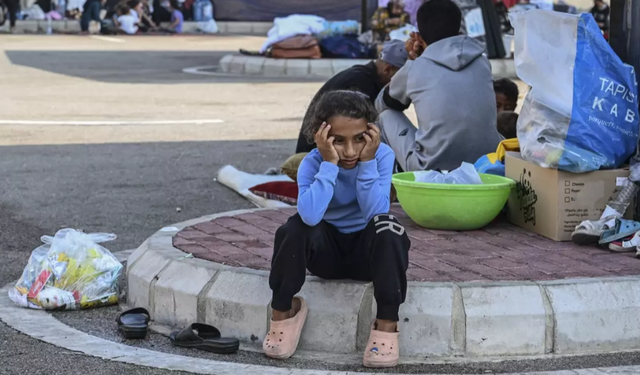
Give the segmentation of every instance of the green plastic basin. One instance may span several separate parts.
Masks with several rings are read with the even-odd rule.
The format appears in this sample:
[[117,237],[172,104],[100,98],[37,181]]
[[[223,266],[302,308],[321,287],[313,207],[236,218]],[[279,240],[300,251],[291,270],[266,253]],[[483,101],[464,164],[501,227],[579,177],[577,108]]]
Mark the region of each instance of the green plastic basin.
[[494,175],[480,174],[483,184],[473,185],[428,183],[416,182],[413,172],[395,174],[392,178],[392,182],[395,187],[400,204],[409,217],[419,226],[430,229],[451,230],[475,230],[485,226],[495,219],[504,206],[515,183],[512,179]]

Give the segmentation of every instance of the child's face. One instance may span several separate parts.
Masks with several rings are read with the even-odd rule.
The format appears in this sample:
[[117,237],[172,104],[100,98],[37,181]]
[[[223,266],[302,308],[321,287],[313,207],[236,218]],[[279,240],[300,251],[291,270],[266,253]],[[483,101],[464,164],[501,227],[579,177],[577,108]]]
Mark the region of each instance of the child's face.
[[516,104],[511,101],[502,93],[496,93],[495,95],[496,97],[497,113],[500,113],[506,111],[514,111],[516,108]]
[[329,136],[335,137],[334,146],[340,158],[338,165],[343,168],[347,169],[351,169],[356,167],[361,153],[366,143],[363,135],[368,129],[367,123],[366,119],[358,119],[342,116],[335,116],[328,119],[327,123],[331,125]]

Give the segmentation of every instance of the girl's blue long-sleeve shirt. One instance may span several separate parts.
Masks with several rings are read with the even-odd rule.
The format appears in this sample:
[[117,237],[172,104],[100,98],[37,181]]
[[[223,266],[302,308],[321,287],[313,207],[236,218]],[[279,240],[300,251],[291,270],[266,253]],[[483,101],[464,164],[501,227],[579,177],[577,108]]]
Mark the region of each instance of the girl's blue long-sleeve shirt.
[[354,169],[344,169],[328,162],[324,162],[317,148],[310,152],[303,160],[300,165],[297,177],[299,190],[298,199],[298,212],[305,223],[310,226],[315,226],[323,219],[343,233],[352,233],[362,230],[373,217],[380,214],[389,213],[391,180],[395,158],[393,150],[387,144],[380,144],[373,160],[365,162],[359,162]]

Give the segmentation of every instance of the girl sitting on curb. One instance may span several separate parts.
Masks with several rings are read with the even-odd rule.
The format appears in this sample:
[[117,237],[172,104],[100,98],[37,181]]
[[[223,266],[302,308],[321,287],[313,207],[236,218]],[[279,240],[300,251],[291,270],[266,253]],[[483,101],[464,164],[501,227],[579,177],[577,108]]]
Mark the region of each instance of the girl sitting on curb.
[[315,105],[313,118],[304,130],[307,136],[314,139],[318,147],[304,158],[298,172],[298,212],[277,230],[274,243],[274,252],[269,282],[273,293],[272,303],[273,315],[263,348],[267,356],[280,359],[290,358],[295,352],[308,311],[307,303],[300,297],[295,296],[303,286],[307,269],[316,276],[327,279],[350,279],[373,282],[374,294],[377,304],[377,319],[373,324],[363,360],[365,367],[391,367],[397,364],[399,357],[397,322],[399,307],[405,300],[407,284],[406,275],[410,242],[404,228],[389,212],[391,179],[395,157],[390,147],[380,143],[380,131],[375,124],[378,114],[366,96],[360,92],[339,90],[326,93]]

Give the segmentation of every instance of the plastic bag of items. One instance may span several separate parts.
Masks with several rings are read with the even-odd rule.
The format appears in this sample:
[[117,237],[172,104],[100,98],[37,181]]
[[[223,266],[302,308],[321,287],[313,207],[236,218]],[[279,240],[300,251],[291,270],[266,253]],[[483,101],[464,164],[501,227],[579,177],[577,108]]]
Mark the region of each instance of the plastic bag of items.
[[44,235],[41,239],[44,244],[33,251],[21,277],[13,289],[9,290],[9,297],[19,306],[37,309],[55,309],[66,310],[83,309],[114,304],[118,303],[118,280],[123,265],[106,249],[98,244],[116,239],[115,234],[101,233],[86,234],[72,229],[62,229],[56,233],[54,237]]
[[591,14],[574,15],[533,9],[522,12],[510,12],[510,19],[515,31],[515,63],[518,77],[533,87],[526,98],[518,120],[517,133],[522,155],[527,160],[547,168],[555,168],[576,173],[619,167],[633,154],[638,143],[639,122],[636,75],[632,66],[623,63],[608,44]]
[[454,184],[481,184],[483,183],[473,164],[463,162],[460,167],[452,171],[448,172],[447,171],[443,172],[432,170],[414,172],[415,180],[416,182],[429,183]]

